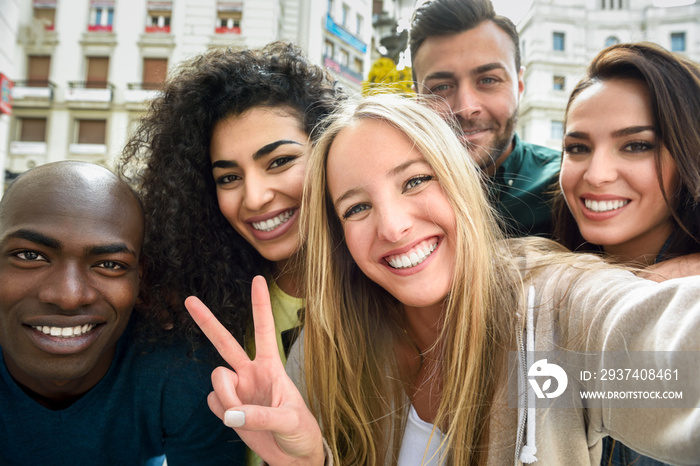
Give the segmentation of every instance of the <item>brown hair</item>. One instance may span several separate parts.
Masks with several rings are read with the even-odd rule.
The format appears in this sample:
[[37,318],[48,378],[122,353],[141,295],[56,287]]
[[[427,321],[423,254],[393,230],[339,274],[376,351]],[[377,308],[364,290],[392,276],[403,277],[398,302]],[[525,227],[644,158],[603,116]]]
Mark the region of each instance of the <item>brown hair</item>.
[[521,60],[519,44],[519,36],[516,26],[509,18],[497,15],[490,0],[427,0],[417,6],[413,14],[409,36],[409,45],[412,61],[414,61],[419,48],[426,39],[433,36],[441,36],[460,33],[474,28],[485,21],[491,21],[504,31],[511,38],[514,47],[515,65],[516,72],[521,68]]
[[[660,143],[668,149],[678,168],[679,187],[676,193],[666,193],[663,187],[660,152],[655,155],[657,176],[662,193],[677,227],[670,244],[664,252],[664,259],[700,251],[700,210],[697,205],[700,200],[700,69],[697,64],[683,57],[674,54],[653,43],[643,43],[617,44],[606,48],[595,57],[589,67],[585,78],[580,81],[572,92],[567,104],[566,115],[577,96],[595,83],[616,79],[634,79],[645,83],[649,90],[650,104],[654,127]],[[599,250],[596,245],[589,245],[581,235],[577,224],[566,204],[563,193],[559,187],[554,198],[555,238],[571,250]]]

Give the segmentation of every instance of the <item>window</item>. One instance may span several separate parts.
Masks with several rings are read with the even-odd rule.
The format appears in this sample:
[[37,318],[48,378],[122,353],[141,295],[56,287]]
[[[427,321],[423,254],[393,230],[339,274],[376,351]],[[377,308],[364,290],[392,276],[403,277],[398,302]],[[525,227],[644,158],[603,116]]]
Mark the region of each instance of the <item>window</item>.
[[56,5],[56,0],[33,0],[33,16],[34,20],[42,24],[46,30],[53,30],[54,28]]
[[152,33],[157,32],[170,33],[170,28],[172,4],[170,1],[149,1],[147,6],[148,10],[148,15],[146,25],[146,33]]
[[153,58],[144,58],[143,62],[143,66],[142,89],[151,90],[157,90],[161,88],[166,76],[168,61],[167,59]]
[[558,140],[564,139],[563,138],[563,121],[552,120],[551,123],[551,139]]
[[334,59],[335,55],[335,50],[334,43],[328,40],[326,40],[324,44],[324,56],[328,58]]
[[340,50],[339,58],[339,62],[341,66],[343,66],[347,67],[349,63],[349,53],[345,50]]
[[347,28],[349,19],[350,9],[348,5],[344,4],[342,6],[342,15],[341,24],[345,27]]
[[242,2],[229,2],[219,1],[217,8],[217,17],[216,34],[227,33],[241,34],[242,8]]
[[620,43],[620,39],[614,36],[609,36],[605,41],[605,47],[607,47]]
[[356,35],[360,36],[362,35],[362,31],[364,24],[364,20],[362,16],[358,14],[356,16]]
[[91,0],[90,22],[88,28],[89,31],[94,32],[111,32],[112,30],[114,14],[114,1],[104,0]]
[[565,33],[561,32],[554,32],[553,35],[553,50],[558,51],[564,51],[565,49]]
[[19,141],[26,142],[46,142],[46,134],[47,118],[18,118],[20,128],[19,137]]
[[27,73],[28,87],[48,87],[51,58],[50,56],[38,56],[30,55],[28,58]]
[[565,88],[565,77],[563,76],[554,76],[553,79],[553,90],[564,90]]
[[107,86],[109,67],[109,57],[87,57],[86,88],[105,89]]
[[616,9],[620,10],[623,9],[623,1],[621,0],[601,0],[601,9],[606,10],[604,9],[608,9],[612,10]]
[[77,121],[78,130],[77,133],[77,144],[105,144],[106,128],[106,120],[95,120],[81,119]]
[[354,57],[352,70],[357,73],[362,75],[363,69],[363,60]]
[[686,37],[685,32],[677,32],[671,34],[671,52],[686,52]]

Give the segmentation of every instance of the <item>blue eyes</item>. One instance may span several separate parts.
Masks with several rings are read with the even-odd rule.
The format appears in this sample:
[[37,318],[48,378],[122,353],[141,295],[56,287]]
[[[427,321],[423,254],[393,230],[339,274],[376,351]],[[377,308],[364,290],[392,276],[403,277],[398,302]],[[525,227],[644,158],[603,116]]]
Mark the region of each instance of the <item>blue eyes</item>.
[[419,185],[429,181],[433,179],[433,175],[421,175],[423,176],[418,176],[410,179],[405,183],[404,187],[403,192],[405,192]]
[[[402,185],[401,194],[406,193],[419,187],[434,179],[434,175],[419,175],[409,179]],[[342,219],[345,220],[353,216],[361,213],[371,208],[370,203],[357,203],[348,208],[342,215]]]
[[346,219],[353,215],[357,214],[361,212],[369,209],[371,207],[367,204],[356,204],[349,208],[343,215],[343,219]]

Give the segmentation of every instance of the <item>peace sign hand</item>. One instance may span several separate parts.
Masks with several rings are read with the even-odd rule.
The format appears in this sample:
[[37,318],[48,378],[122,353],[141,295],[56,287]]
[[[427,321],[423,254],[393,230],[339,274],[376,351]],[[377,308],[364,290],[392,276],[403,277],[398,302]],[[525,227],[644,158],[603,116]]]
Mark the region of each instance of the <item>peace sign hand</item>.
[[301,395],[285,371],[279,356],[268,290],[264,277],[256,276],[252,284],[252,302],[256,350],[255,359],[251,361],[244,350],[212,313],[198,298],[191,296],[185,300],[185,306],[192,317],[220,354],[236,372],[220,366],[212,372],[213,391],[208,398],[209,408],[228,426],[234,428],[243,441],[269,465],[308,464],[324,464],[324,456],[321,431],[317,422],[307,407]]

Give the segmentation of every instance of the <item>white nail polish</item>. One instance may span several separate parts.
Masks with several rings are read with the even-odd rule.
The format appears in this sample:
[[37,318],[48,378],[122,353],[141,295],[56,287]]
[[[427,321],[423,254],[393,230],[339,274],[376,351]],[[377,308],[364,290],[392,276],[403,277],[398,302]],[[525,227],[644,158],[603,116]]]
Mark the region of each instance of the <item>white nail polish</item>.
[[225,412],[224,423],[227,426],[232,428],[244,426],[245,422],[245,414],[243,411],[233,410],[229,410]]

